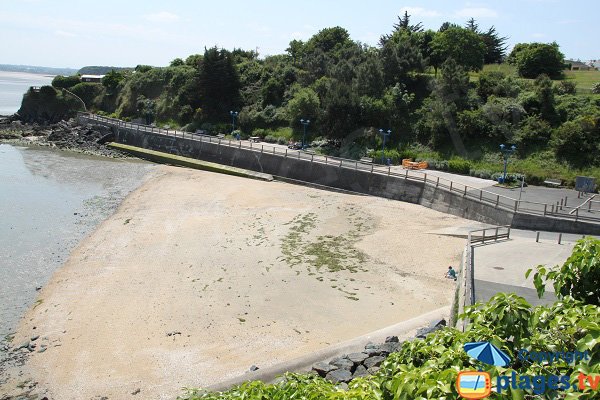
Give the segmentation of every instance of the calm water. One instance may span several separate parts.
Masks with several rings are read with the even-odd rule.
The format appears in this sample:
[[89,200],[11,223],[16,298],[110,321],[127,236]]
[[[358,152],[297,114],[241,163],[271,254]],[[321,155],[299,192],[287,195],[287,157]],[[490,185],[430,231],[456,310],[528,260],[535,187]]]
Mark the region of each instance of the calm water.
[[0,115],[13,115],[20,107],[23,95],[31,86],[38,86],[49,85],[54,77],[52,76],[27,73],[0,71]]
[[36,296],[36,287],[45,285],[54,271],[67,259],[70,252],[97,224],[110,215],[126,195],[141,183],[145,174],[153,168],[151,164],[139,161],[115,160],[37,148],[22,148],[0,143],[0,339],[13,330],[20,317],[34,301]]

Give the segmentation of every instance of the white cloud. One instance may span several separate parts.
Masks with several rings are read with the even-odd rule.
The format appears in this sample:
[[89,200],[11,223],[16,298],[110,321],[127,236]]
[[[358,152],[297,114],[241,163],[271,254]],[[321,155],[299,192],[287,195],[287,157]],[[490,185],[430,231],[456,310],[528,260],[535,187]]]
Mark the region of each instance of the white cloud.
[[483,18],[494,18],[498,17],[498,13],[494,10],[486,7],[469,7],[461,9],[455,12],[455,17],[466,18],[476,18],[474,19]]
[[432,18],[441,16],[442,14],[436,10],[431,9],[427,9],[420,7],[403,7],[400,11],[401,17],[406,12],[412,17]]
[[166,11],[162,11],[160,12],[149,14],[147,14],[143,16],[145,20],[152,22],[165,23],[175,22],[179,20],[181,18],[177,15]]

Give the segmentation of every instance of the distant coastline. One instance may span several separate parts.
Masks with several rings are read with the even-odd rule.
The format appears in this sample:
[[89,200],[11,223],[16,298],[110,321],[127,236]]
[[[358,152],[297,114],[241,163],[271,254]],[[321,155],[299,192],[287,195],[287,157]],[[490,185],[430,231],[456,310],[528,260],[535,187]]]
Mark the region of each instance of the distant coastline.
[[78,69],[68,68],[58,68],[38,66],[22,65],[4,64],[0,64],[0,71],[15,72],[19,72],[35,74],[48,75],[52,76],[61,75],[72,75],[77,73]]

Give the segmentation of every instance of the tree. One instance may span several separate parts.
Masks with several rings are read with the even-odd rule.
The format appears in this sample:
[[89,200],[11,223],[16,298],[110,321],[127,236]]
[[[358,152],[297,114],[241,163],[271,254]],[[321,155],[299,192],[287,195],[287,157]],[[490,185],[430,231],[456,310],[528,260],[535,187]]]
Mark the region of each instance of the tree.
[[506,41],[509,39],[506,37],[500,37],[496,31],[494,25],[487,30],[489,31],[480,34],[486,48],[486,52],[484,56],[484,64],[497,64],[502,63],[506,53]]
[[120,72],[116,71],[113,69],[105,75],[102,79],[102,83],[112,95],[124,78],[124,75]]
[[390,40],[395,33],[405,33],[409,35],[416,33],[423,32],[423,28],[422,23],[412,24],[410,22],[410,16],[406,10],[403,16],[398,16],[398,22],[392,26],[394,29],[391,34],[386,34],[381,36],[379,43],[382,47]]
[[347,30],[338,26],[335,27],[322,29],[307,41],[305,48],[306,52],[313,52],[318,49],[326,53],[332,53],[335,57],[337,52],[338,52],[346,46],[354,44],[353,43]]
[[184,61],[180,58],[176,58],[170,62],[170,66],[173,67],[181,66],[185,64]]
[[552,124],[557,122],[557,114],[555,108],[555,100],[552,82],[547,75],[541,75],[536,78],[534,83],[536,96],[538,101],[540,114],[542,118]]
[[301,56],[304,50],[304,46],[305,46],[303,41],[294,39],[295,40],[290,41],[289,45],[286,51],[292,59],[294,64],[296,64]]
[[591,165],[598,165],[600,162],[600,115],[588,115],[581,116],[572,121],[567,121],[558,128],[553,131],[551,144],[555,151],[558,158],[569,162],[576,167],[587,167]]
[[451,57],[457,63],[467,69],[477,71],[483,69],[484,57],[486,50],[484,43],[478,34],[468,29],[457,27],[451,27],[435,36],[431,44],[434,52],[440,60],[445,60]]
[[288,119],[291,127],[297,127],[300,119],[309,119],[313,127],[315,123],[318,123],[321,105],[319,98],[315,91],[310,88],[302,88],[295,93],[288,103],[287,108]]
[[390,86],[394,85],[398,82],[404,81],[408,73],[413,71],[422,72],[425,67],[425,62],[419,46],[419,40],[417,36],[408,34],[400,31],[393,34],[391,38],[386,42],[381,51],[381,58],[382,60],[386,84]]
[[[600,240],[591,237],[587,237],[579,240],[575,246],[571,255],[562,266],[556,266],[552,269],[548,269],[541,265],[537,267],[534,276],[534,284],[540,298],[543,296],[547,283],[552,282],[556,294],[560,297],[570,296],[585,303],[600,306],[600,266]],[[532,268],[526,272],[526,278],[531,274]]]
[[523,77],[533,79],[542,74],[546,74],[552,79],[558,79],[562,77],[562,73],[565,67],[564,60],[564,55],[560,52],[559,45],[555,42],[550,44],[540,43],[517,44],[509,56],[509,60],[517,66],[518,73]]
[[80,76],[78,75],[66,76],[57,75],[52,81],[52,86],[59,89],[63,88],[68,89],[80,83],[81,81]]
[[213,47],[205,51],[202,62],[199,69],[198,78],[199,97],[205,116],[211,121],[222,121],[228,119],[230,110],[238,108],[240,104],[240,80],[238,72],[234,64],[231,52]]

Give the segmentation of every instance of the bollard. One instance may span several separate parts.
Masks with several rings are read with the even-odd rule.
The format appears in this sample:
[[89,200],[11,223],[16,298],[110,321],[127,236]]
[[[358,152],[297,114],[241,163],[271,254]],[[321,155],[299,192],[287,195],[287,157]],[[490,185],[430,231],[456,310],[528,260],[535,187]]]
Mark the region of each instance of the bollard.
[[558,244],[561,244],[562,238],[562,233],[560,233],[558,239]]
[[539,243],[540,232],[538,231],[536,234],[536,243]]

